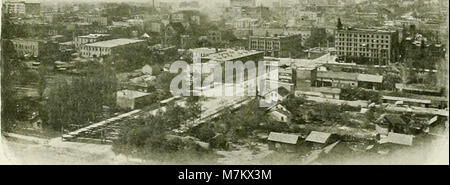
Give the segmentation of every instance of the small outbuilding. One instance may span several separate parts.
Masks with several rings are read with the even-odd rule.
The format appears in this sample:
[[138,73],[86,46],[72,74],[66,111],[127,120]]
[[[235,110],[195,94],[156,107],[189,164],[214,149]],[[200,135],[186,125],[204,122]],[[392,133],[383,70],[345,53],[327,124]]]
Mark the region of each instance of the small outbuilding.
[[116,103],[120,108],[127,109],[135,109],[140,108],[151,103],[151,93],[146,93],[137,91],[129,90],[122,90],[117,92]]
[[307,144],[314,148],[318,148],[320,149],[335,141],[336,141],[336,139],[333,134],[324,132],[313,131],[306,137],[305,141]]
[[268,145],[270,150],[283,151],[294,152],[298,150],[299,139],[299,135],[281,133],[275,132],[270,132],[268,139]]

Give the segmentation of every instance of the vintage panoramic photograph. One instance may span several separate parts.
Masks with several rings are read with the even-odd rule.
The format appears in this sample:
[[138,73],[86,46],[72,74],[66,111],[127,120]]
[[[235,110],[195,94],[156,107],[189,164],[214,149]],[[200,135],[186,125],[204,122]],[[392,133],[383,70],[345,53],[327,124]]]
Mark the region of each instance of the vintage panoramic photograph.
[[0,164],[29,165],[359,165],[408,165],[449,164],[449,53],[448,0],[1,0],[1,119]]

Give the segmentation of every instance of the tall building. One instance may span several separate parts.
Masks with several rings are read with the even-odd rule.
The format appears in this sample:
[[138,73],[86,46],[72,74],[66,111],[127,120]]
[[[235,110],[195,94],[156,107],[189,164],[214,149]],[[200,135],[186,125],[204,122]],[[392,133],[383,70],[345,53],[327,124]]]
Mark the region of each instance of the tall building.
[[24,15],[26,13],[25,10],[25,2],[23,1],[8,1],[10,2],[5,2],[3,5],[4,11],[11,15],[17,16],[20,15]]
[[399,50],[398,35],[398,31],[388,30],[364,29],[338,29],[335,33],[335,45],[337,54],[340,59],[346,62],[352,62],[362,64],[373,64],[388,65],[393,62],[397,60]]
[[265,56],[280,57],[290,57],[291,54],[290,51],[291,50],[293,45],[297,42],[301,42],[301,37],[300,33],[295,35],[289,35],[285,36],[285,35],[262,36],[253,36],[249,37],[249,49],[252,50],[263,51],[265,52]]

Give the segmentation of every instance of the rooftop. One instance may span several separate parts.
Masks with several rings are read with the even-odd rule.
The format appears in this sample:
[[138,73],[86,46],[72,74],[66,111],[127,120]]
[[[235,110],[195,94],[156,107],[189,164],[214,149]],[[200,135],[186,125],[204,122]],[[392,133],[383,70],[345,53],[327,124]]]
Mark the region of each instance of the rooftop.
[[419,99],[415,99],[402,97],[386,96],[382,96],[382,99],[385,100],[399,101],[408,102],[416,103],[431,104],[431,100]]
[[368,28],[350,28],[346,29],[338,30],[336,31],[341,31],[358,32],[365,32],[382,33],[394,33],[397,31],[393,30],[380,29]]
[[284,143],[293,144],[297,144],[299,135],[287,134],[274,132],[270,132],[268,139],[270,141],[280,142]]
[[323,132],[312,131],[307,137],[305,141],[313,142],[318,143],[326,143],[331,136],[332,135],[331,133],[327,133]]
[[414,136],[413,135],[409,135],[396,133],[390,132],[387,137],[386,140],[387,142],[397,144],[411,146],[413,144],[413,140]]
[[[213,53],[201,58],[206,59],[220,62],[227,61],[233,61],[241,59],[241,58],[250,56],[265,53],[262,51],[244,50],[240,50],[226,49],[228,50],[220,51],[217,53]],[[241,62],[245,62],[247,61],[243,61]]]
[[103,41],[87,44],[86,45],[86,46],[99,47],[105,47],[110,48],[119,46],[124,45],[132,44],[133,43],[144,42],[143,40],[127,39],[114,39],[112,40]]
[[91,34],[87,35],[79,36],[77,37],[86,38],[93,38],[106,37],[110,35],[108,34]]
[[379,75],[366,74],[352,73],[344,72],[324,71],[318,71],[317,73],[317,77],[322,78],[329,78],[336,79],[351,80],[356,81],[367,82],[382,83],[383,79],[383,76]]

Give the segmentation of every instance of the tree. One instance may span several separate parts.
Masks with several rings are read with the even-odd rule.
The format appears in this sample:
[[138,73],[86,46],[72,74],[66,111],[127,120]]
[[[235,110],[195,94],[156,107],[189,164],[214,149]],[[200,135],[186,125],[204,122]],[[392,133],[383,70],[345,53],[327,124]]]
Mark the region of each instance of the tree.
[[197,96],[189,96],[187,99],[186,105],[187,117],[194,123],[195,120],[199,118],[200,118],[202,110],[201,111],[201,106],[199,102],[199,97]]
[[55,89],[51,89],[49,99],[44,106],[43,121],[49,126],[55,129],[59,129],[63,126],[70,125],[82,125],[102,119],[103,105],[114,106],[115,104],[115,93],[117,89],[117,80],[113,71],[104,65],[98,64],[91,64],[97,66],[92,68],[93,70],[82,77],[74,77],[71,83],[61,83]]
[[281,104],[286,107],[286,109],[290,111],[292,113],[293,117],[293,121],[298,123],[299,122],[304,122],[303,118],[302,120],[301,110],[301,106],[304,104],[305,104],[306,101],[307,100],[302,97],[289,96],[288,98],[284,100]]
[[1,131],[10,131],[14,128],[17,115],[17,99],[15,96],[16,92],[13,87],[13,83],[15,78],[15,74],[17,73],[17,68],[16,61],[12,60],[16,57],[16,52],[11,41],[7,40],[2,40],[2,46],[3,52],[2,50],[1,75],[1,107]]
[[400,75],[393,73],[388,73],[384,75],[383,76],[383,80],[382,85],[384,89],[391,90],[395,89],[395,84],[398,83],[402,82],[402,79]]

